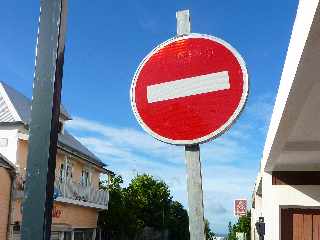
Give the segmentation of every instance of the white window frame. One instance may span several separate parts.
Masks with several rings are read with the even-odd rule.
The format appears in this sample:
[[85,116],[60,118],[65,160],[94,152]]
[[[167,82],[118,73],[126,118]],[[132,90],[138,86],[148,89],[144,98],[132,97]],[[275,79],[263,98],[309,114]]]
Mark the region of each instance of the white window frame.
[[91,186],[92,182],[92,172],[91,168],[86,166],[87,167],[83,167],[81,173],[81,177],[80,184],[83,186],[87,187]]
[[[60,165],[60,180],[62,182],[67,182],[72,181],[73,177],[73,164],[71,160],[66,156],[64,160]],[[61,167],[63,164],[63,168],[61,168]]]

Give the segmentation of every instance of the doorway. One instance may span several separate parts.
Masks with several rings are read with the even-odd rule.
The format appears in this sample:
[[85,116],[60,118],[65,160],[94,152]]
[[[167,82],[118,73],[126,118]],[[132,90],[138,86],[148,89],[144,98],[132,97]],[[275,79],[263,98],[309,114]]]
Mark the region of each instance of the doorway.
[[303,209],[290,208],[286,209],[281,209],[281,240],[320,240],[320,209]]

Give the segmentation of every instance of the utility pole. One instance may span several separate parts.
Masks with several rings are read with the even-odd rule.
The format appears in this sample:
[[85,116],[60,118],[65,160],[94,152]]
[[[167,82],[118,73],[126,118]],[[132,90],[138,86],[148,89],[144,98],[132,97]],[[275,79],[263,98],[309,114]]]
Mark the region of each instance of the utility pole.
[[36,62],[33,87],[33,93],[31,115],[31,121],[29,127],[29,142],[27,163],[26,186],[23,204],[22,229],[22,240],[49,240],[51,233],[53,199],[58,133],[63,70],[65,43],[66,22],[67,10],[67,0],[40,0],[41,7],[36,52]]

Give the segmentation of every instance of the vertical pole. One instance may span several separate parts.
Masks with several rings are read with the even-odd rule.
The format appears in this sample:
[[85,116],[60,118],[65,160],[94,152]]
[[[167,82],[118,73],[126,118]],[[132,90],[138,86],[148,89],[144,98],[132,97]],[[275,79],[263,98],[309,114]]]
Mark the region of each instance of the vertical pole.
[[189,220],[190,240],[205,240],[204,229],[205,228],[204,221],[203,194],[202,187],[202,176],[201,171],[200,152],[200,148],[198,144],[194,145],[186,145],[185,150],[187,170],[187,182],[189,214]]
[[177,23],[177,35],[180,36],[186,35],[190,34],[191,30],[191,28],[190,15],[189,10],[181,10],[183,11],[179,11],[176,13]]
[[[193,145],[186,145],[185,148],[186,163],[187,169],[187,181],[189,217],[189,222],[190,240],[205,240],[204,227],[205,227],[204,222],[203,198],[202,183],[201,167],[200,156],[200,148],[198,144]],[[191,30],[190,17],[189,10],[185,10],[176,12],[177,24],[177,35],[181,36],[190,34]]]
[[51,234],[52,214],[57,145],[59,117],[64,57],[66,22],[66,14],[67,0],[40,0],[41,5],[36,53],[36,62],[33,87],[33,94],[31,112],[31,116],[27,164],[26,185],[23,204],[22,229],[22,240],[49,240]]

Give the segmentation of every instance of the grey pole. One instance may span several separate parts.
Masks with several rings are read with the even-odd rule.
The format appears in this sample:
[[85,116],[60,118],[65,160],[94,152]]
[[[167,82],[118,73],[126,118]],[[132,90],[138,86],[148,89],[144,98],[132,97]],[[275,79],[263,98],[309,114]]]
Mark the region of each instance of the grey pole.
[[204,230],[205,226],[204,221],[203,193],[202,188],[202,176],[201,171],[200,152],[200,148],[198,144],[194,145],[186,145],[185,150],[187,170],[187,184],[188,196],[189,222],[190,240],[204,240],[205,238]]
[[[202,186],[201,162],[200,160],[200,148],[198,144],[193,145],[186,145],[185,148],[186,161],[187,171],[187,181],[189,217],[189,222],[190,240],[205,240],[205,235],[204,230],[205,226],[204,221],[203,195]],[[191,32],[191,28],[189,10],[184,10],[176,13],[177,21],[177,35],[180,36],[186,35]]]
[[66,26],[66,8],[67,0],[40,0],[41,8],[37,44],[35,73],[34,77],[31,116],[31,120],[29,130],[29,142],[27,164],[26,185],[23,204],[22,229],[22,240],[49,240],[51,233],[53,198],[57,146],[59,118],[64,56],[64,45]]

